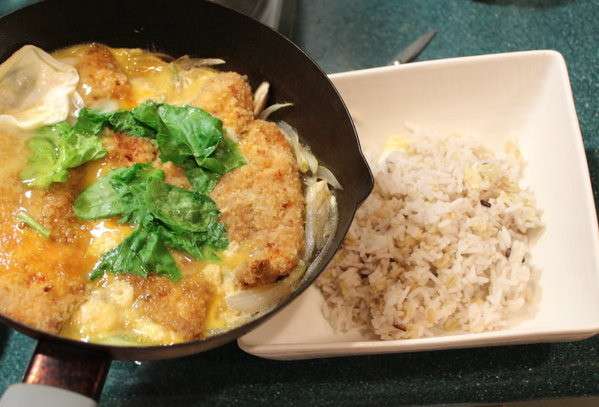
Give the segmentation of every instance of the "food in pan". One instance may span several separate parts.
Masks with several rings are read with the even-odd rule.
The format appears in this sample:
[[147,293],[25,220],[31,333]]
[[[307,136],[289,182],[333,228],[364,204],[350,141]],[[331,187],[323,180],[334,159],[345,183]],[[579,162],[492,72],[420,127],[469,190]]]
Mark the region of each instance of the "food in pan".
[[115,49],[99,44],[82,44],[49,54],[34,46],[25,46],[0,66],[0,154],[3,164],[0,177],[0,313],[37,329],[85,341],[122,345],[168,344],[196,339],[234,328],[270,308],[289,293],[302,277],[306,266],[335,228],[336,206],[331,186],[340,187],[332,174],[300,143],[296,130],[285,122],[276,123],[265,120],[272,112],[289,104],[278,104],[265,108],[269,84],[262,84],[253,95],[246,76],[216,69],[223,61],[215,59],[174,58],[137,49]]
[[530,253],[534,238],[542,228],[541,213],[537,208],[531,191],[520,185],[524,163],[517,148],[511,144],[503,151],[497,153],[459,136],[431,138],[426,132],[418,132],[389,139],[380,163],[375,166],[375,190],[359,210],[341,249],[329,267],[316,281],[325,299],[323,313],[333,327],[341,331],[358,330],[370,337],[385,339],[419,338],[463,332],[478,332],[504,328],[532,314],[537,303],[539,271],[533,264]]

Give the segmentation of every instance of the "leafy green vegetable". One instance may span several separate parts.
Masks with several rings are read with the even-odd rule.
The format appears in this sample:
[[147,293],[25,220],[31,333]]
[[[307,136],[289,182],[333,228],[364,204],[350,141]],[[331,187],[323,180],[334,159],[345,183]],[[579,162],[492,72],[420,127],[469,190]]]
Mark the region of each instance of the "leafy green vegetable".
[[222,122],[218,119],[203,110],[189,106],[180,107],[169,105],[159,105],[158,110],[159,116],[165,128],[157,133],[157,141],[163,161],[171,161],[176,164],[180,164],[190,157],[194,158],[199,166],[216,150],[222,138]]
[[122,221],[137,224],[141,222],[147,211],[147,201],[146,190],[151,180],[164,181],[164,171],[155,169],[148,164],[136,164],[127,168],[120,168],[110,171],[106,176],[102,177],[87,188],[79,195],[74,204],[74,213],[80,218],[86,220],[100,219],[122,215]]
[[83,164],[88,161],[99,159],[106,155],[106,151],[103,147],[101,141],[96,135],[88,133],[94,129],[91,123],[80,125],[78,131],[65,122],[61,122],[56,124],[40,128],[35,135],[27,143],[31,153],[27,165],[21,173],[21,178],[26,184],[38,187],[46,187],[55,182],[65,182],[68,178],[68,170]]
[[108,115],[102,112],[84,108],[79,111],[79,113],[77,121],[73,127],[75,131],[82,134],[93,135],[98,135],[102,131],[106,121],[108,120]]
[[[164,183],[164,172],[145,164],[136,164],[132,167],[115,169],[82,192],[75,202],[74,211],[79,218],[89,220],[120,216],[120,221],[137,225],[136,230],[116,248],[104,254],[94,268],[89,278],[96,278],[105,273],[131,273],[146,277],[150,273],[164,275],[174,280],[179,279],[181,275],[167,247],[184,251],[197,259],[217,259],[216,252],[229,246],[225,226],[218,221],[219,212],[215,203],[208,195],[223,174],[245,164],[236,143],[224,135],[221,121],[203,110],[189,106],[177,106],[147,102],[130,111],[102,112],[84,108],[73,126],[64,121],[41,129],[27,142],[31,153],[26,167],[21,174],[24,183],[39,187],[46,187],[55,182],[67,181],[70,169],[107,155],[99,137],[105,127],[130,135],[155,139],[163,161],[170,161],[184,168],[194,190],[189,191]],[[51,233],[26,213],[19,213],[18,218],[46,237]]]
[[91,109],[85,108],[80,110],[78,119],[74,127],[75,131],[86,134],[91,134],[95,135],[100,133],[104,127],[109,127],[118,132],[129,134],[135,136],[153,138],[155,137],[155,132],[136,119],[133,113],[129,111],[121,110],[115,112],[105,113]]
[[136,120],[137,120],[155,131],[157,131],[162,127],[162,123],[158,111],[159,104],[152,101],[148,101],[139,105],[132,110],[132,113]]
[[105,113],[88,109],[81,109],[75,128],[77,132],[85,134],[98,134],[105,127],[109,127],[116,131],[139,137],[155,138],[162,162],[170,161],[184,168],[187,176],[195,192],[208,193],[213,189],[222,175],[245,164],[245,160],[241,154],[236,143],[231,139],[223,135],[223,126],[220,120],[201,109],[189,106],[176,106],[148,101],[143,103],[130,111],[119,111],[111,113]]
[[191,164],[185,164],[181,166],[185,169],[186,176],[190,182],[194,190],[203,193],[209,193],[216,185],[221,177],[221,174],[211,172],[207,171],[200,167],[197,167],[193,161]]
[[224,225],[220,224],[212,224],[207,232],[190,233],[180,231],[176,232],[170,229],[164,227],[160,229],[160,235],[167,246],[186,252],[196,259],[209,260],[217,261],[219,258],[216,252],[227,248],[229,243]]
[[142,123],[136,120],[134,115],[132,112],[124,111],[118,111],[111,114],[108,121],[109,121],[111,127],[116,131],[139,137],[155,138],[155,134],[154,130],[146,126]]
[[166,183],[153,180],[148,184],[147,195],[147,200],[148,208],[155,218],[176,231],[197,232],[207,231],[211,224],[218,222],[219,211],[214,201],[208,196],[180,188],[174,186]]
[[[202,110],[188,106],[184,107],[178,107],[163,105],[158,108],[158,114],[165,125],[166,131],[158,132],[157,141],[163,161],[171,161],[184,167],[188,178],[194,189],[199,192],[207,193],[212,190],[222,175],[246,163],[235,142],[223,134],[222,122]],[[194,133],[201,135],[200,141],[193,137]],[[166,136],[168,133],[171,137]]]
[[95,279],[101,276],[105,273],[122,274],[128,273],[146,277],[151,273],[165,276],[174,281],[181,279],[181,274],[172,256],[162,242],[157,227],[151,223],[141,225],[117,247],[104,254],[100,259],[90,274],[90,279]]
[[29,142],[31,153],[28,165],[22,173],[22,180],[34,186],[45,187],[54,182],[64,182],[68,177],[68,170],[89,161],[103,157],[106,153],[98,137],[105,127],[134,136],[156,139],[162,162],[170,161],[184,168],[187,176],[195,191],[207,194],[212,190],[222,175],[246,163],[234,141],[223,135],[223,126],[220,120],[201,109],[189,106],[177,106],[157,103],[149,101],[142,104],[130,111],[102,112],[85,108],[81,110],[74,127],[65,122],[42,128]]
[[[187,190],[165,183],[163,171],[154,168],[147,164],[136,164],[131,167],[115,169],[94,183],[81,193],[75,202],[74,209],[77,216],[85,220],[121,216],[121,221],[138,225],[136,231],[120,245],[102,257],[92,273],[93,278],[107,271],[115,273],[131,273],[145,276],[149,273],[163,274],[173,279],[175,275],[161,245],[184,251],[198,259],[216,259],[216,251],[228,247],[228,241],[225,228],[218,220],[219,212],[217,206],[209,196],[193,191]],[[145,244],[140,243],[140,239],[148,240]]]
[[[74,204],[74,212],[80,219],[87,220],[91,220],[117,216],[125,211],[127,207],[125,200],[121,197],[119,193],[113,186],[111,177],[106,176],[101,178],[81,193],[78,197]],[[113,171],[113,177],[115,177],[115,172],[122,172],[127,169],[122,168]]]
[[236,143],[228,137],[224,136],[221,142],[212,156],[203,160],[202,166],[198,166],[194,160],[187,160],[180,165],[185,169],[186,175],[192,186],[195,191],[207,194],[215,187],[221,177],[226,173],[247,163],[240,152]]
[[17,219],[23,222],[36,231],[41,235],[46,238],[50,238],[50,230],[45,227],[33,218],[27,213],[22,211],[17,214]]
[[225,136],[212,156],[204,160],[201,166],[206,169],[219,174],[223,175],[228,172],[245,164],[246,162],[239,150],[237,143]]
[[207,193],[212,190],[222,175],[246,163],[235,142],[224,135],[221,121],[203,110],[189,106],[176,106],[151,102],[146,102],[132,110],[133,116],[139,121],[156,133],[156,140],[162,161],[170,161],[183,167],[190,182],[197,192]]

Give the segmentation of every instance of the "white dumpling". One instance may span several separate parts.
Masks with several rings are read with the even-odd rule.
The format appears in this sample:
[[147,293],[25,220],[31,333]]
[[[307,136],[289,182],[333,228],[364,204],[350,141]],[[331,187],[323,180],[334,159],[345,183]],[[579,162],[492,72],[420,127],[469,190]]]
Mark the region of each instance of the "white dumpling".
[[31,45],[26,45],[13,54],[10,58],[0,65],[0,124],[6,124],[25,129],[29,129],[58,122],[64,120],[68,117],[71,104],[71,98],[79,80],[79,75],[74,67],[59,61],[41,49]]

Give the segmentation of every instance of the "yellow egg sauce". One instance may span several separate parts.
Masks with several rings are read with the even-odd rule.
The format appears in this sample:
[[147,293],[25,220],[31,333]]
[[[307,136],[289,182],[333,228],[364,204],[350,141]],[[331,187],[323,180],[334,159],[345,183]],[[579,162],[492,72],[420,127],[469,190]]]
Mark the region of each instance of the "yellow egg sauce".
[[[0,285],[0,307],[5,315],[33,326],[79,340],[117,345],[139,345],[170,344],[183,340],[172,327],[156,322],[136,293],[133,282],[108,273],[95,281],[90,281],[88,275],[101,256],[121,243],[134,228],[115,219],[86,222],[78,220],[72,212],[72,202],[84,188],[113,168],[106,160],[93,161],[70,171],[68,182],[54,184],[47,190],[30,188],[20,180],[19,173],[25,165],[28,154],[25,142],[31,133],[23,131],[0,129],[0,207]],[[200,67],[177,73],[177,67],[150,53],[135,49],[113,49],[114,55],[128,76],[132,93],[130,99],[113,101],[121,108],[128,109],[148,99],[176,104],[192,103],[203,82],[216,73],[213,69]],[[195,261],[180,253],[172,253],[183,274],[183,279],[202,279],[201,284],[208,286],[207,311],[203,334],[207,335],[231,328],[245,321],[249,316],[230,309],[224,298],[240,289],[235,278],[236,270],[247,261],[250,252],[232,241],[228,249],[220,254],[220,261],[212,262]],[[23,210],[52,230],[50,238],[45,238],[16,219],[16,215]],[[58,51],[52,55],[60,61],[77,67],[79,57],[90,45],[81,45]],[[71,316],[66,322],[52,316]]]
[[[182,105],[187,104],[192,104],[205,81],[218,73],[213,69],[206,67],[200,67],[188,70],[178,69],[176,64],[168,63],[156,55],[140,49],[125,49],[113,48],[112,52],[115,58],[127,76],[132,89],[132,94],[130,100],[119,100],[119,107],[125,109],[131,108],[146,100]],[[80,57],[91,45],[84,44],[57,51],[53,55],[60,61],[76,65]]]

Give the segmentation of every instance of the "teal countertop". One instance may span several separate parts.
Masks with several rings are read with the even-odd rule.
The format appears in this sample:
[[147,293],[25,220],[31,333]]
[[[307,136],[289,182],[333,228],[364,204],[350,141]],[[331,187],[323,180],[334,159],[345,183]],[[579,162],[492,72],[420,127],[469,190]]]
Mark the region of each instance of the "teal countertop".
[[[410,404],[517,400],[599,394],[599,336],[581,342],[503,347],[287,362],[268,361],[245,354],[234,344],[186,359],[141,363],[114,361],[100,403],[107,406],[238,405],[258,404],[317,405],[361,404]],[[435,29],[440,32],[419,59],[432,59],[530,49],[555,49],[562,53],[567,61],[596,195],[599,184],[599,107],[595,95],[599,93],[599,0],[508,0],[486,1],[454,0],[424,0],[334,1],[300,0],[293,39],[329,73],[384,65],[403,47],[427,30]],[[0,326],[0,394],[9,384],[19,381],[34,346],[34,341]],[[3,0],[0,5],[0,15],[32,1]]]

